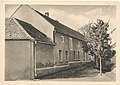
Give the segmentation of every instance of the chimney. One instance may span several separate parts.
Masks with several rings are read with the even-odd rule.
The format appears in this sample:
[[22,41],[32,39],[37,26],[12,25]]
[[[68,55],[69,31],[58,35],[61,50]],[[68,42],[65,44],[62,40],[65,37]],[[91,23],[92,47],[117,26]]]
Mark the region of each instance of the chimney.
[[49,17],[49,12],[45,12],[45,16]]

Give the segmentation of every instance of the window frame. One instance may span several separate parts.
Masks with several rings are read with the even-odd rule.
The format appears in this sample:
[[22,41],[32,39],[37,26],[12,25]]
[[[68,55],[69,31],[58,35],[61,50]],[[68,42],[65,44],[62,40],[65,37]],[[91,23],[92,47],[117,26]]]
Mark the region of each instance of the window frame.
[[65,59],[66,61],[69,60],[69,53],[67,49],[65,52]]
[[73,40],[70,36],[69,39],[70,50],[73,50]]
[[80,47],[80,41],[78,41],[78,47]]
[[78,53],[78,58],[80,61],[80,51],[76,52]]
[[73,51],[73,55],[75,61],[76,59],[76,51]]
[[64,60],[62,58],[62,50],[58,50],[58,56],[59,54],[58,59],[60,61]]
[[62,34],[61,39],[61,43],[64,43],[64,36]]

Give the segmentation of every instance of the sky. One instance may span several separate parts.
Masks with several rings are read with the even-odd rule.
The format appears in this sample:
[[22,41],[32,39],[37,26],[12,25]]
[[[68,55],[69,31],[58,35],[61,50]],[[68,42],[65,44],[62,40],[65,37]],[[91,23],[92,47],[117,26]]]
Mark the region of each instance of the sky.
[[[79,29],[86,24],[89,24],[87,23],[94,21],[95,23],[96,19],[101,19],[107,22],[110,19],[109,25],[110,23],[109,31],[114,30],[112,29],[116,28],[116,6],[112,5],[29,5],[33,8],[44,14],[45,12],[49,12],[50,15],[48,16],[56,20],[75,30],[78,30]],[[32,13],[28,12],[28,10],[24,8],[21,7],[13,16],[18,17],[24,18],[28,17],[27,19],[28,21],[31,20],[31,15],[35,15]],[[5,15],[6,17],[10,17],[13,12],[17,9],[19,5],[15,5],[9,4],[10,5],[6,5],[5,10]],[[33,25],[36,27],[40,26],[39,25],[39,21],[36,20],[38,19],[35,19]],[[21,10],[23,13],[20,15]],[[36,18],[38,18],[37,16]]]

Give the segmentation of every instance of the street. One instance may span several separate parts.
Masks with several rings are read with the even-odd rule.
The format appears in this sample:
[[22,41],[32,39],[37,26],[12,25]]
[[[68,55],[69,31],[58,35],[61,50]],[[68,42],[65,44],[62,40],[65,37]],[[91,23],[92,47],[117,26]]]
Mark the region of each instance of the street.
[[56,80],[63,81],[93,81],[91,82],[95,81],[93,82],[102,81],[107,81],[112,82],[110,81],[115,81],[115,73],[111,72],[105,73],[101,76],[99,74],[99,70],[95,69],[91,66],[88,66],[88,67],[82,70],[80,70],[80,67],[75,67],[77,68],[67,70],[60,72],[47,76],[41,79],[43,80],[47,80],[58,81]]

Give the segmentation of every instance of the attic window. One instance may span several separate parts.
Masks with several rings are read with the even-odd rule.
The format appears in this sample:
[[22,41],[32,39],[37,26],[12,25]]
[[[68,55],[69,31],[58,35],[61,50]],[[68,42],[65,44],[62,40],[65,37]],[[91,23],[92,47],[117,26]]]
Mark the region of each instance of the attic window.
[[64,36],[61,36],[61,43],[64,43]]

